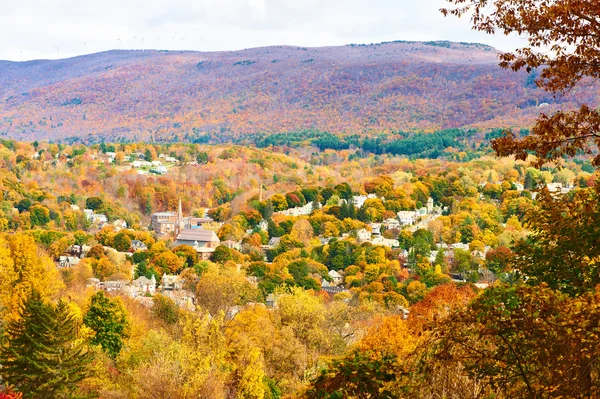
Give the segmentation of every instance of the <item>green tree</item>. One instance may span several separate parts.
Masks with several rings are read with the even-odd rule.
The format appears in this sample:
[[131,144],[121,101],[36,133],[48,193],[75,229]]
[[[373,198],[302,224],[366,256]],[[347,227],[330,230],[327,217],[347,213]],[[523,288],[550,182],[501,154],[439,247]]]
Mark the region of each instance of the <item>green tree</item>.
[[78,337],[79,323],[70,311],[68,305],[61,300],[55,305],[45,303],[38,291],[33,290],[21,307],[20,318],[8,324],[3,345],[0,349],[1,374],[3,381],[13,386],[24,394],[23,398],[40,399],[75,398],[79,382],[90,375],[88,367],[92,357],[86,346]]
[[203,151],[202,151],[198,153],[196,157],[196,160],[198,164],[204,164],[208,163],[208,153]]
[[127,251],[132,248],[131,247],[131,238],[126,233],[121,231],[114,236],[113,243],[113,248],[119,251],[123,252]]
[[94,211],[99,209],[103,207],[104,203],[104,202],[101,198],[97,197],[90,197],[86,199],[86,208],[89,209],[94,210]]
[[121,302],[116,299],[111,299],[106,296],[103,291],[99,291],[91,297],[89,306],[84,318],[84,324],[95,332],[95,336],[91,338],[90,342],[94,345],[99,345],[113,360],[118,355],[123,345],[123,340],[127,337],[129,324],[127,320],[125,310]]
[[31,222],[32,226],[45,226],[50,220],[50,213],[48,209],[43,206],[38,204],[33,206],[29,208]]

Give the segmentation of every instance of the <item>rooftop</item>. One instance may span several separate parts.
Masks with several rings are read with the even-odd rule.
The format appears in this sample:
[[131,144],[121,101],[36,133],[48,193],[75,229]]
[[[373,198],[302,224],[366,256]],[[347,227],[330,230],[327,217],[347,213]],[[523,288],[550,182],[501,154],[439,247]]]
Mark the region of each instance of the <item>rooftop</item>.
[[186,229],[181,231],[181,232],[177,237],[177,241],[194,241],[205,242],[220,241],[216,234],[213,230],[197,229]]

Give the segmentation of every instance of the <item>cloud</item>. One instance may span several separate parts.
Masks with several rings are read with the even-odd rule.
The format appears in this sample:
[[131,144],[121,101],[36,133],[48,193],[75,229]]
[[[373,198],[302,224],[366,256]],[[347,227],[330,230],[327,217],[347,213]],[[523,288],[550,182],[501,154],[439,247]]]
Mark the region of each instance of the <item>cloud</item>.
[[485,35],[470,30],[468,20],[458,20],[453,17],[444,18],[438,11],[445,4],[444,0],[176,0],[95,0],[91,1],[71,0],[19,0],[4,8],[0,17],[0,59],[20,60],[77,56],[87,52],[95,52],[118,48],[154,48],[176,50],[230,50],[253,47],[284,44],[310,46],[340,45],[351,43],[368,43],[393,40],[439,40],[468,41],[488,43],[505,50],[510,50],[522,43],[519,39]]

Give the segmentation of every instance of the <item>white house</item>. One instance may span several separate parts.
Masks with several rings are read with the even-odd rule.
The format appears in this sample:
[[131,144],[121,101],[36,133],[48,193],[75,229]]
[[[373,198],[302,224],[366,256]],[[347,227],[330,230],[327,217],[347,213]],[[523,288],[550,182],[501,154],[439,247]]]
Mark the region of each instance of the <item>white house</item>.
[[333,285],[337,286],[343,282],[343,277],[341,274],[334,270],[332,270],[328,272],[328,274],[332,279]]
[[372,231],[372,235],[380,235],[381,233],[381,228],[382,224],[380,223],[371,223],[370,226]]
[[400,211],[397,213],[397,217],[401,225],[412,225],[415,223],[416,219],[416,212],[414,211]]
[[365,242],[370,241],[372,235],[371,232],[364,228],[357,231],[357,238],[359,242]]
[[383,227],[384,225],[386,229],[399,229],[401,228],[401,224],[397,219],[393,218],[388,218],[390,219],[386,219],[383,223]]
[[136,288],[139,293],[145,293],[154,294],[156,290],[156,280],[153,274],[150,279],[146,278],[145,276],[141,276],[137,279],[132,282],[132,285]]
[[374,245],[379,245],[386,246],[391,248],[395,248],[400,246],[399,241],[394,239],[388,239],[381,236],[377,236],[379,237],[374,237],[370,242]]
[[127,223],[122,219],[117,219],[111,224],[115,227],[116,231],[118,231],[122,229],[126,229],[127,227]]
[[94,210],[88,209],[84,209],[84,214],[88,220],[92,221],[94,218],[94,214],[95,214]]
[[368,198],[364,195],[359,195],[361,196],[353,196],[353,202],[355,206],[355,207],[360,208],[362,207]]

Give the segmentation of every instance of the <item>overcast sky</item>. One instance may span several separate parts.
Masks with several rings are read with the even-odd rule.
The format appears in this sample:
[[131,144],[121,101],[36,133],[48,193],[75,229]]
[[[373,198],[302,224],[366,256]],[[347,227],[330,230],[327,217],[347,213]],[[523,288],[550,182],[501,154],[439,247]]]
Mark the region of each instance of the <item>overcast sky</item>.
[[213,51],[218,50],[231,50],[271,45],[325,46],[398,40],[444,40],[477,42],[489,44],[501,50],[510,50],[522,43],[521,39],[487,35],[469,30],[469,20],[441,16],[438,10],[445,4],[443,0],[0,0],[3,10],[0,16],[0,59],[17,61],[43,58],[50,59],[63,58],[113,49],[156,49]]

